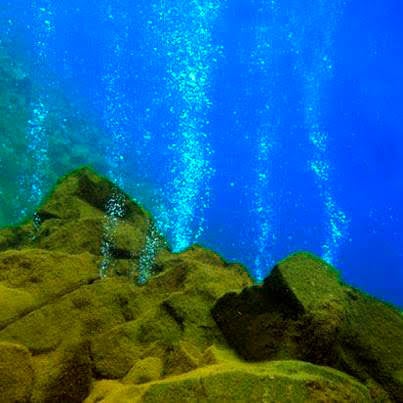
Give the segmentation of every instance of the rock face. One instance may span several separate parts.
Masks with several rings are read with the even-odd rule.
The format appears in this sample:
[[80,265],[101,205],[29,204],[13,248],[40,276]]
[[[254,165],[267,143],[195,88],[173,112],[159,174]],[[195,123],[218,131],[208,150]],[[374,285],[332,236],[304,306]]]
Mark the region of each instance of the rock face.
[[[41,123],[41,130],[47,141],[48,152],[46,158],[48,162],[47,166],[41,165],[42,170],[46,169],[46,174],[41,177],[43,189],[48,189],[57,179],[61,175],[71,170],[79,164],[89,163],[101,170],[105,170],[105,162],[101,159],[102,151],[108,146],[105,134],[101,135],[101,130],[87,113],[82,113],[72,99],[68,99],[65,94],[51,78],[47,76],[47,85],[39,82],[37,72],[33,73],[32,60],[26,60],[22,57],[15,57],[18,52],[15,43],[10,43],[2,36],[0,43],[0,204],[0,225],[20,219],[20,210],[33,209],[32,200],[22,196],[31,186],[24,180],[37,173],[37,159],[32,148],[32,136],[38,136],[37,130],[38,120],[36,111],[41,104],[46,116]],[[43,154],[42,150],[36,150],[36,155]],[[102,143],[93,141],[93,139],[101,139]],[[46,101],[42,95],[46,93]]]
[[[1,403],[22,402],[44,403],[67,402],[215,402],[220,401],[312,402],[348,401],[357,402],[388,401],[387,393],[398,402],[402,375],[399,340],[401,324],[395,311],[340,284],[336,274],[320,261],[307,255],[294,256],[278,265],[263,287],[254,287],[244,267],[228,263],[215,253],[196,245],[181,253],[172,253],[147,212],[108,181],[84,167],[61,179],[32,219],[19,227],[0,230],[0,399]],[[110,208],[110,200],[119,200],[121,208],[111,227],[106,215]],[[157,246],[151,257],[143,258],[150,250],[145,246],[151,235]],[[109,242],[108,249],[108,270],[103,270],[105,241]],[[248,362],[232,353],[228,342],[245,358],[252,362]],[[145,278],[144,269],[150,275],[146,283],[135,281]],[[371,337],[365,333],[362,320],[372,332]],[[355,375],[362,383],[337,369]],[[323,364],[338,368],[334,369],[313,364]]]
[[245,289],[239,294],[230,292],[218,300],[212,311],[213,316],[229,343],[245,360],[252,361],[295,359],[336,368],[352,375],[367,385],[374,399],[390,399],[398,402],[403,401],[403,385],[401,376],[403,367],[403,317],[398,311],[341,283],[336,271],[318,258],[306,253],[299,253],[289,257],[277,265],[261,287],[254,286]]

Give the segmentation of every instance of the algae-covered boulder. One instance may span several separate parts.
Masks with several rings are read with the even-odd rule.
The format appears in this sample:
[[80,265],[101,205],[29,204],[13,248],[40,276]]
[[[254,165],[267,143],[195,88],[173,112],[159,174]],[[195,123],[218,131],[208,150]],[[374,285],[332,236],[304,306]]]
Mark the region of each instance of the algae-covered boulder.
[[96,372],[102,377],[114,379],[124,377],[136,362],[148,356],[159,357],[164,363],[164,373],[182,373],[194,368],[193,357],[215,342],[225,343],[221,333],[211,316],[210,311],[218,297],[231,290],[238,290],[251,283],[249,275],[237,265],[228,264],[214,253],[198,246],[194,246],[179,254],[164,253],[158,257],[156,263],[160,268],[160,273],[152,277],[144,287],[137,287],[135,296],[130,299],[143,307],[141,314],[134,316],[132,320],[114,327],[104,334],[94,337],[92,345],[92,353]]
[[337,271],[318,258],[308,253],[299,253],[289,257],[278,264],[261,287],[256,286],[244,289],[240,294],[230,293],[218,300],[212,312],[215,319],[230,344],[247,360],[256,361],[279,359],[296,359],[337,368],[355,376],[370,386],[374,396],[383,394],[383,388],[394,401],[403,401],[403,388],[395,376],[403,367],[403,319],[399,312],[391,307],[341,283]]
[[138,386],[108,381],[96,382],[90,396],[86,399],[85,403],[94,403],[98,401],[109,402],[165,402],[169,403],[202,402],[297,402],[352,402],[363,403],[372,401],[366,388],[351,377],[333,369],[317,366],[307,363],[295,361],[279,361],[260,363],[245,363],[227,350],[214,348],[216,359],[214,363],[194,370],[181,375],[149,382]]
[[163,369],[163,363],[161,359],[157,357],[147,357],[137,362],[126,376],[124,377],[123,382],[126,383],[140,384],[158,380],[161,377]]
[[31,248],[36,248],[73,254],[80,254],[86,252],[99,256],[106,253],[116,260],[125,259],[131,259],[133,263],[133,269],[130,274],[136,273],[140,257],[146,246],[147,239],[152,235],[154,244],[161,250],[167,249],[166,242],[156,229],[151,216],[140,206],[111,182],[95,173],[90,168],[81,168],[61,178],[36,213],[32,221],[18,228],[7,228],[0,231],[0,250]]
[[[99,278],[99,272],[97,268],[96,259],[88,253],[73,256],[58,252],[53,252],[37,249],[25,249],[20,251],[16,250],[11,250],[0,252],[0,300],[1,304],[0,317],[0,333],[7,326],[17,326],[37,315],[41,307],[45,307],[53,301],[59,299],[84,285],[92,282]],[[35,329],[39,338],[38,329],[45,321],[38,324],[32,324]],[[26,329],[20,336],[28,336]]]
[[[60,250],[72,254],[80,253],[86,251],[99,256],[102,252],[102,243],[105,238],[110,242],[110,253],[117,258],[139,258],[145,246],[147,238],[153,224],[152,220],[149,214],[129,197],[108,180],[97,175],[88,168],[82,168],[61,179],[38,212],[36,216],[40,224],[36,239],[37,246],[49,250]],[[160,235],[156,234],[161,247],[165,247],[165,242]],[[117,220],[111,226],[108,222],[108,215],[113,217]]]

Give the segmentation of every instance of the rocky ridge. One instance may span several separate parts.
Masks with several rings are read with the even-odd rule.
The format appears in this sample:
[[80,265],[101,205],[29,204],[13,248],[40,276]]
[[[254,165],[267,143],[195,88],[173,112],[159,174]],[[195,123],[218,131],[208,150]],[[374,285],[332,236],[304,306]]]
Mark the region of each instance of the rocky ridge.
[[[161,235],[156,232],[152,216],[107,180],[84,168],[62,178],[31,220],[17,227],[0,230],[0,392],[1,402],[182,402],[261,401],[270,402],[351,401],[356,402],[399,401],[402,371],[399,340],[402,329],[401,316],[393,309],[354,290],[342,287],[333,272],[319,260],[305,254],[293,256],[275,268],[263,287],[253,286],[245,268],[237,264],[230,264],[213,252],[196,245],[181,253],[172,253]],[[105,278],[101,278],[102,246],[105,239],[106,211],[110,195],[117,195],[125,206],[110,239],[111,264]],[[159,247],[148,268],[150,279],[143,285],[137,281],[142,274],[142,257],[150,233],[157,238]],[[360,344],[362,350],[351,356],[344,338],[339,341],[339,333],[348,333],[351,328]],[[384,342],[377,332],[373,338],[365,339],[365,329],[372,332],[377,321],[388,321]],[[376,313],[367,327],[361,323],[363,313],[374,309]],[[328,356],[314,347],[322,343],[331,352]],[[344,366],[340,366],[339,347],[344,349]],[[362,357],[371,352],[366,361]]]

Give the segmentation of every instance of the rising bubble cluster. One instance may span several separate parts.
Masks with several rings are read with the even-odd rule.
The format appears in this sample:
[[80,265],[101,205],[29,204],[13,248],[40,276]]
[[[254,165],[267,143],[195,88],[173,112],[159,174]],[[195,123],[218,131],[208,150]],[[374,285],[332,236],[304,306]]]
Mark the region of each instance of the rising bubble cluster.
[[[110,29],[109,39],[105,46],[104,55],[104,69],[102,80],[104,91],[104,99],[103,120],[110,137],[106,151],[108,171],[108,176],[118,188],[125,188],[125,179],[123,173],[125,162],[125,155],[129,134],[128,123],[129,119],[128,104],[125,94],[125,75],[124,62],[128,46],[128,17],[127,10],[117,4],[113,6],[108,1],[101,6],[103,20]],[[101,249],[102,260],[100,269],[102,277],[106,277],[113,262],[113,250],[117,228],[125,213],[124,195],[116,188],[107,202],[105,209],[106,213],[104,227],[104,231]]]
[[[48,133],[46,125],[49,110],[48,101],[46,93],[37,94],[35,93],[29,106],[30,112],[30,117],[27,123],[26,132],[26,139],[27,149],[26,160],[31,162],[33,171],[29,172],[29,177],[25,176],[20,177],[20,185],[24,193],[28,194],[28,198],[23,202],[24,206],[20,212],[20,218],[24,218],[27,214],[28,210],[28,206],[35,206],[39,204],[43,196],[49,165],[49,152]],[[33,65],[39,77],[42,73],[42,68],[48,64],[49,48],[49,42],[54,32],[52,2],[48,0],[32,1],[32,9],[35,24],[32,29],[33,43]]]
[[210,191],[209,183],[214,171],[210,161],[212,153],[208,138],[209,112],[212,103],[209,93],[213,78],[214,69],[222,48],[212,42],[212,29],[224,3],[216,0],[180,1],[162,1],[153,4],[154,18],[148,21],[149,26],[156,43],[155,51],[164,59],[165,71],[163,79],[165,87],[162,97],[167,105],[172,119],[176,122],[173,131],[165,134],[168,140],[169,160],[167,166],[162,168],[167,170],[169,178],[163,192],[166,198],[163,207],[156,214],[162,230],[168,234],[174,250],[181,251],[197,240],[205,228],[204,211],[209,207]]

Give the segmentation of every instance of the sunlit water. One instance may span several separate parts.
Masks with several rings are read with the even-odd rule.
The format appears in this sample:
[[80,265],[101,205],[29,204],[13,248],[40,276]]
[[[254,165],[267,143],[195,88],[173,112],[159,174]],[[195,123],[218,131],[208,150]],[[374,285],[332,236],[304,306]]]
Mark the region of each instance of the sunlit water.
[[[403,305],[402,164],[403,137],[401,120],[403,84],[402,9],[398,1],[375,1],[370,4],[355,0],[314,0],[306,4],[296,1],[166,0],[146,2],[107,0],[85,2],[74,0],[62,5],[53,0],[3,1],[0,8],[1,40],[7,51],[23,62],[35,84],[27,108],[23,133],[24,161],[11,164],[5,150],[12,144],[4,131],[0,163],[14,167],[13,179],[1,181],[0,196],[16,199],[12,207],[4,207],[0,218],[6,226],[29,214],[51,187],[52,179],[81,164],[90,164],[127,191],[153,213],[158,227],[151,227],[140,263],[143,283],[159,246],[158,231],[164,233],[174,251],[180,251],[197,242],[213,248],[230,260],[245,262],[256,280],[261,281],[277,261],[295,250],[310,250],[341,269],[344,279],[386,300]],[[118,192],[108,202],[104,228],[102,275],[108,275],[116,226],[123,211]],[[68,113],[53,106],[54,99],[61,94],[70,99],[77,111]],[[78,149],[70,160],[61,163],[61,156],[75,143]],[[87,127],[72,122],[81,121],[76,113],[89,119]]]

